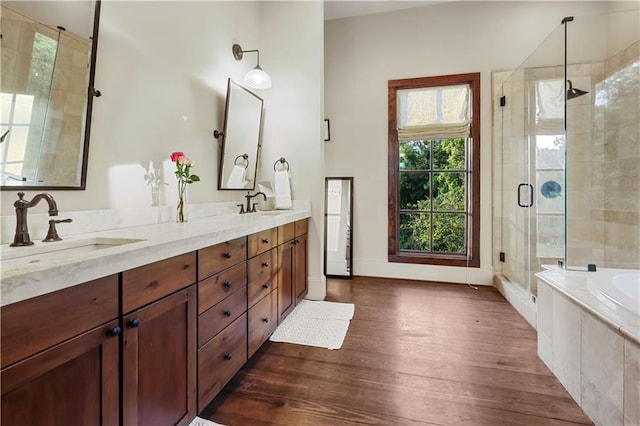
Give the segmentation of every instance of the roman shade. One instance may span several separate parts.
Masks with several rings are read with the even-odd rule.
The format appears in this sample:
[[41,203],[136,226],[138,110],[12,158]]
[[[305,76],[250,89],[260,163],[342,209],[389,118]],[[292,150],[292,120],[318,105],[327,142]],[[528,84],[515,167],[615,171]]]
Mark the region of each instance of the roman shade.
[[422,140],[452,138],[468,138],[470,131],[469,104],[470,86],[464,85],[444,86],[413,89],[403,89],[397,91],[397,127],[399,140]]
[[557,133],[563,130],[564,126],[564,83],[562,79],[549,79],[545,80],[536,80],[535,85],[536,113],[535,119],[536,123],[536,131],[538,134],[551,133]]

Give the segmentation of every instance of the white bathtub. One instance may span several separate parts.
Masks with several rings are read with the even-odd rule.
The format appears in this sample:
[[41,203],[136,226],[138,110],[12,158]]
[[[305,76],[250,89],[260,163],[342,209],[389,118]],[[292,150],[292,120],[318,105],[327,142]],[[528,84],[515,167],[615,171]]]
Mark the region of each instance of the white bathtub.
[[601,269],[596,272],[570,271],[553,268],[538,274],[537,323],[538,355],[550,369],[593,422],[598,426],[625,425],[640,425],[640,407],[637,402],[640,391],[640,300],[640,271],[615,269]]
[[631,271],[612,269],[594,273],[587,278],[587,286],[592,295],[596,296],[599,300],[615,310],[620,306],[629,311],[638,315],[640,308],[640,271]]
[[613,328],[640,344],[640,271],[624,269],[600,269],[596,272],[576,271],[553,268],[535,275],[561,292]]

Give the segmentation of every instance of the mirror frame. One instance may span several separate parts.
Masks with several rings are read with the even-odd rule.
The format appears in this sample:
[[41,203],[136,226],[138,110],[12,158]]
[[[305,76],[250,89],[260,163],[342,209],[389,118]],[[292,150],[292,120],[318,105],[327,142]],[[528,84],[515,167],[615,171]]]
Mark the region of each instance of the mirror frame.
[[91,45],[91,58],[89,70],[89,80],[87,90],[87,108],[85,118],[85,126],[84,139],[82,142],[83,148],[81,172],[79,185],[71,185],[67,186],[61,185],[57,186],[45,185],[0,185],[0,190],[5,191],[42,190],[85,190],[87,177],[88,163],[88,157],[92,114],[93,98],[101,96],[101,93],[94,88],[98,41],[99,23],[101,4],[101,0],[95,0],[94,18]]
[[[243,191],[248,191],[255,190],[258,166],[262,143],[262,134],[264,111],[264,100],[260,97],[243,86],[228,78],[227,87],[227,92],[225,105],[224,126],[222,132],[214,131],[214,137],[219,138],[221,135],[222,139],[219,150],[218,188],[218,190]],[[228,125],[230,113],[231,91],[232,85],[236,86],[239,90],[243,90],[261,102],[258,136],[256,143],[256,155],[253,179],[252,180],[252,186],[243,188],[231,188],[223,186],[223,176],[225,157],[227,146],[227,139]]]
[[[353,218],[354,214],[353,207],[353,193],[354,189],[353,184],[354,177],[325,177],[324,215],[324,271],[325,277],[329,278],[352,279],[353,277]],[[349,245],[347,253],[347,258],[349,269],[348,275],[343,275],[327,274],[327,257],[328,220],[327,219],[329,215],[327,210],[328,206],[328,185],[330,180],[349,181],[350,190],[348,206],[349,210],[349,235],[347,240]]]

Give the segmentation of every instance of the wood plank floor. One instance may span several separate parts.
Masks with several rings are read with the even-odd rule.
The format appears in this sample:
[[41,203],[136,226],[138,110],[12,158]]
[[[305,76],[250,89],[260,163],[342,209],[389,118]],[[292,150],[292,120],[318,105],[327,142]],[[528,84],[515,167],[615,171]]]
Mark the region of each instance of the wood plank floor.
[[536,332],[493,287],[480,287],[477,291],[468,286],[374,278],[356,277],[352,280],[327,280],[327,300],[355,303],[355,313],[342,348],[336,351],[267,341],[200,416],[228,426],[253,425],[339,425],[364,424],[393,425],[551,425],[592,424],[549,370],[536,355]]

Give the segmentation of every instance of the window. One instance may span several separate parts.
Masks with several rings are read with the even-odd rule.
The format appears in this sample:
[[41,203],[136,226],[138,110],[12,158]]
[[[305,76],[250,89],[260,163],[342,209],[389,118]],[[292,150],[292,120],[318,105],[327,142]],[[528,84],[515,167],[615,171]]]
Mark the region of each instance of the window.
[[480,115],[480,73],[397,80],[389,80],[389,152],[389,199],[388,258],[390,262],[397,262],[479,267],[479,217]]

